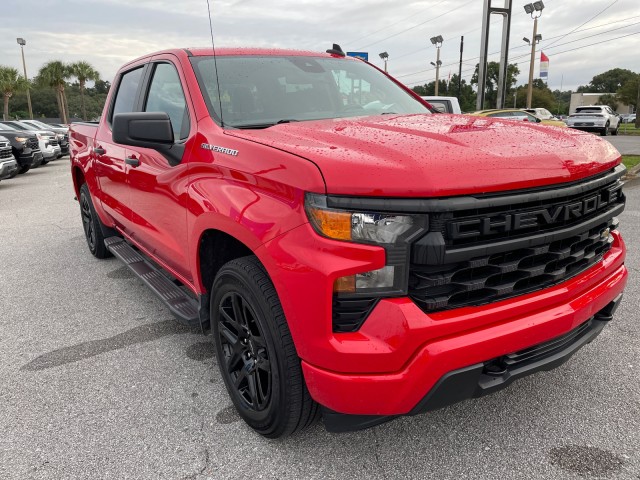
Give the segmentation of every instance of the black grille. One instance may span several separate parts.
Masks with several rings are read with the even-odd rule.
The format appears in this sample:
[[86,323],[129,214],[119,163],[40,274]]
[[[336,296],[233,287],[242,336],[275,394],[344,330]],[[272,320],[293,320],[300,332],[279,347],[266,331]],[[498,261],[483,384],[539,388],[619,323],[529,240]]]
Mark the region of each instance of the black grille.
[[29,148],[36,149],[38,149],[39,146],[37,138],[28,138],[26,142],[26,146]]
[[562,282],[582,272],[598,262],[611,247],[612,237],[604,233],[616,227],[617,223],[612,220],[574,236],[537,246],[474,258],[464,262],[439,266],[413,266],[410,273],[409,288],[409,295],[424,311],[430,312],[467,306],[484,304],[545,288]]
[[48,143],[52,146],[56,146],[58,145],[58,141],[55,139],[52,139],[48,140]]
[[377,298],[354,298],[344,299],[334,296],[333,303],[333,312],[332,316],[333,326],[333,331],[341,333],[348,332],[353,332],[358,330],[377,302]]
[[3,148],[3,146],[0,146],[0,159],[12,158],[12,149],[10,148]]
[[611,247],[613,239],[608,233],[617,228],[617,216],[623,211],[625,201],[620,179],[625,170],[620,167],[602,176],[555,189],[524,192],[493,197],[480,197],[462,204],[456,199],[445,199],[434,207],[435,213],[429,216],[429,233],[413,244],[409,274],[408,295],[422,310],[428,313],[467,306],[481,305],[547,288],[570,279],[597,263]]

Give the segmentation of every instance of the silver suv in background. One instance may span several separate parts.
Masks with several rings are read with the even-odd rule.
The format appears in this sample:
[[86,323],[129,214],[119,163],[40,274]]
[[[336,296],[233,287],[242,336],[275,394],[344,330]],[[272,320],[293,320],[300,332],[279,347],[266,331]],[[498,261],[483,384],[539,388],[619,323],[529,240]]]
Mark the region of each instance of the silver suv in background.
[[620,118],[609,106],[603,105],[598,105],[594,106],[583,106],[577,107],[575,113],[571,114],[566,121],[568,127],[586,131],[599,132],[602,136],[613,135],[617,135],[620,127]]

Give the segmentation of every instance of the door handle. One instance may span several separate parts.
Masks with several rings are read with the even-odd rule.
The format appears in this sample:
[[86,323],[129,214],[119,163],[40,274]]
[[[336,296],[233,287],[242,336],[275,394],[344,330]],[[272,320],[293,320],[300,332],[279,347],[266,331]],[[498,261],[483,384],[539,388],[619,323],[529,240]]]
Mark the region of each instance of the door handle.
[[139,166],[140,164],[140,160],[136,158],[130,157],[126,157],[125,160],[125,164],[129,165],[135,168]]
[[102,154],[103,156],[106,152],[106,150],[104,148],[100,147],[97,147],[93,149],[93,153],[94,153],[101,156]]

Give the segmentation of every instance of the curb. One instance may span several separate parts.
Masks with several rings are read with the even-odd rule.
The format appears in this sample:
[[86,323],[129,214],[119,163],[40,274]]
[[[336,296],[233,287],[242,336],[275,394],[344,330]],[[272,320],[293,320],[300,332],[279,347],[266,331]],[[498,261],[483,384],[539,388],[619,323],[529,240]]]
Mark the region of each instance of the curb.
[[636,177],[640,172],[640,164],[637,165],[628,170],[622,179],[623,181],[627,181],[632,179]]

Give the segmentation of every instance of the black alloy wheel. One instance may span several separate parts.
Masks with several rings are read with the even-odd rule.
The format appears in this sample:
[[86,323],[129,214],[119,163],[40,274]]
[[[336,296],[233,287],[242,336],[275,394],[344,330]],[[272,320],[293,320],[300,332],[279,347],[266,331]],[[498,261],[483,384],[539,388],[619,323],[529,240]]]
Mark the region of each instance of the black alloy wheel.
[[243,420],[258,433],[269,438],[283,437],[312,424],[319,416],[319,406],[310,396],[303,377],[301,363],[296,351],[278,295],[264,267],[255,256],[247,256],[230,261],[223,265],[217,273],[211,289],[210,318],[218,368],[234,406]]
[[111,256],[109,251],[104,244],[104,239],[101,221],[95,212],[87,184],[86,183],[81,186],[79,199],[82,223],[86,241],[90,251],[96,258],[102,259]]
[[235,292],[230,292],[225,295],[219,306],[219,326],[218,330],[223,353],[224,366],[232,380],[235,391],[249,409],[257,412],[262,411],[268,406],[271,396],[272,377],[269,356],[264,338],[257,320],[257,315],[242,294]]
[[609,127],[610,129],[610,125],[611,124],[607,123],[601,133],[601,136],[608,136],[610,132]]

